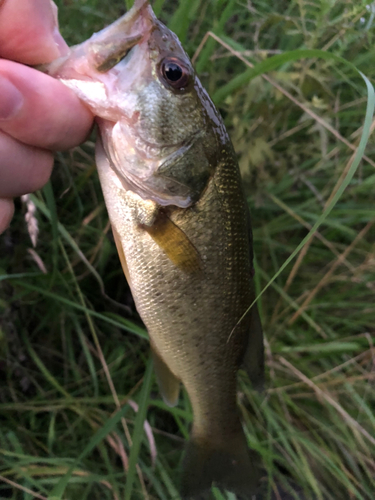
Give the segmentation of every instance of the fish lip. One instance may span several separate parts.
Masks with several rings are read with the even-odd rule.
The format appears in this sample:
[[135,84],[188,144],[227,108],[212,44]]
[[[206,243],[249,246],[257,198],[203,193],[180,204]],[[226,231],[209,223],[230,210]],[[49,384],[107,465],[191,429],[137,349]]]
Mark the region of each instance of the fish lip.
[[121,61],[134,46],[147,41],[158,22],[156,17],[148,0],[136,0],[132,8],[119,19],[97,33],[93,34],[88,44],[88,51],[87,56],[90,62],[91,67],[100,73],[106,73]]
[[71,46],[69,53],[48,63],[35,66],[36,69],[58,78],[58,73],[71,58],[72,53],[79,50],[85,44],[87,48],[87,55],[91,68],[98,71],[98,73],[105,73],[96,67],[101,66],[96,60],[96,53],[100,51],[103,46],[107,44],[109,38],[117,39],[118,43],[122,42],[126,43],[132,38],[139,36],[139,40],[133,44],[136,45],[146,41],[157,24],[158,20],[154,13],[148,0],[136,0],[132,8],[117,20],[101,30],[95,33],[85,42]]
[[[142,30],[136,30],[136,33],[145,35],[152,31],[156,25],[158,21],[148,0],[136,0],[132,8],[116,21],[105,28],[94,34],[94,36],[97,42],[105,41],[108,37],[108,29],[110,29],[113,35],[115,34],[122,35],[125,37],[131,34],[133,28],[137,26],[137,22],[141,21],[141,26]],[[149,24],[148,29],[145,28],[147,24]],[[142,23],[143,20],[146,23]]]
[[[153,12],[150,5],[149,0],[135,0],[134,4],[133,5],[130,10],[126,13],[126,16],[132,17],[140,14],[144,8],[150,8],[152,12]],[[155,15],[152,16],[156,19]]]

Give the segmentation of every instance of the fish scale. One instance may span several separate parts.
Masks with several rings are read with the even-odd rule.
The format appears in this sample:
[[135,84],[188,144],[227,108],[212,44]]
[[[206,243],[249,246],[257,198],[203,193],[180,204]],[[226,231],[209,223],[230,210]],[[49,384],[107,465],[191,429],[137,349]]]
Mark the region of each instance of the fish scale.
[[[124,228],[124,248],[130,272],[133,296],[138,310],[158,351],[163,354],[163,359],[176,377],[183,381],[191,400],[194,414],[194,432],[205,435],[212,426],[219,432],[223,422],[234,422],[231,426],[238,430],[237,413],[235,399],[236,372],[247,340],[250,318],[245,318],[231,335],[233,329],[254,298],[252,291],[246,211],[237,165],[234,158],[228,155],[227,161],[218,168],[204,195],[197,205],[189,209],[171,211],[170,217],[185,233],[201,255],[205,256],[202,273],[190,276],[172,265],[162,250],[152,240],[148,234],[135,226]],[[204,421],[202,414],[209,414],[210,418]]]

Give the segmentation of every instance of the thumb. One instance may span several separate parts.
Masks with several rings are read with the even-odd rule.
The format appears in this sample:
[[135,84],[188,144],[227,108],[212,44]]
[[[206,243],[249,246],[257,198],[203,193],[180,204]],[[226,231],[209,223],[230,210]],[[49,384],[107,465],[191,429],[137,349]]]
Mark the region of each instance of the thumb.
[[57,6],[50,0],[0,0],[0,57],[32,65],[49,62],[67,53],[68,47],[59,32],[57,21]]

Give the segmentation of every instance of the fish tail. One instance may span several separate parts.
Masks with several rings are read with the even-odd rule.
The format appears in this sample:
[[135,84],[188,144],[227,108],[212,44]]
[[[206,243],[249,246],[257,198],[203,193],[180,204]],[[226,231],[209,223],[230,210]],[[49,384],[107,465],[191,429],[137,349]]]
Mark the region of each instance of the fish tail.
[[243,499],[250,500],[256,491],[259,479],[259,460],[255,453],[250,451],[247,446],[245,437],[241,429],[236,435],[224,436],[217,440],[211,442],[204,439],[192,436],[187,446],[181,482],[181,495],[184,500],[198,498],[206,490],[210,489],[212,485],[216,486],[240,495]]

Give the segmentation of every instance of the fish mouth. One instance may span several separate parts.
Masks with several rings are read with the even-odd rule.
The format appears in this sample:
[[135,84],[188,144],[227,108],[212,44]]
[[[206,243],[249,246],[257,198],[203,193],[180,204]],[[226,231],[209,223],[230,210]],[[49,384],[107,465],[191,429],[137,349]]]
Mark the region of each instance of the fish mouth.
[[[70,71],[73,75],[78,73],[83,80],[88,80],[93,79],[87,76],[88,68],[96,70],[99,73],[106,73],[122,60],[134,46],[146,40],[150,35],[158,21],[148,0],[135,0],[133,7],[125,14],[116,21],[98,32],[93,34],[84,44],[80,44],[70,47],[70,52],[66,55],[56,59],[50,63],[43,64],[35,66],[36,69],[61,79],[60,74],[61,70],[65,72],[65,79],[72,79],[67,71],[72,53],[83,56],[81,58],[87,60],[87,67],[82,61],[78,71]],[[80,48],[85,44],[85,49]]]

